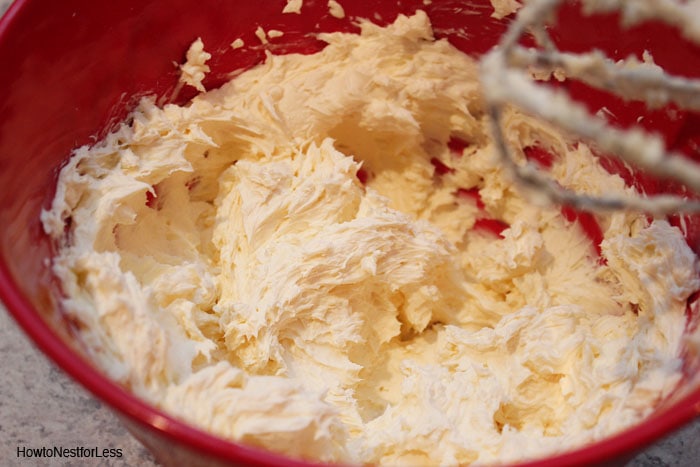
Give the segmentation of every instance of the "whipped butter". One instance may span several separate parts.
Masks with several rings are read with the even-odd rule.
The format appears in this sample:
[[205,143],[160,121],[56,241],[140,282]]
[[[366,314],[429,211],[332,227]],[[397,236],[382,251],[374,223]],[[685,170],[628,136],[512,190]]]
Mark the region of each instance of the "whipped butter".
[[[695,257],[678,230],[664,221],[624,212],[596,216],[603,241],[595,246],[579,224],[566,219],[559,207],[535,204],[498,162],[482,106],[476,63],[444,40],[435,40],[427,16],[420,11],[385,28],[362,21],[360,34],[320,33],[326,49],[313,55],[268,55],[264,63],[181,107],[143,100],[127,123],[94,146],[78,148],[61,172],[53,205],[41,215],[45,229],[60,245],[52,265],[65,294],[61,304],[76,326],[86,351],[106,374],[152,404],[219,436],[293,456],[327,462],[415,465],[507,462],[551,454],[606,437],[642,420],[679,382],[687,297],[700,287]],[[581,192],[635,194],[620,177],[607,173],[587,146],[569,140],[547,125],[510,108],[504,119],[505,134],[521,162],[527,148],[537,146],[554,155],[549,172],[561,185]],[[191,85],[199,86],[207,58],[199,42],[190,49],[192,66],[183,69]]]

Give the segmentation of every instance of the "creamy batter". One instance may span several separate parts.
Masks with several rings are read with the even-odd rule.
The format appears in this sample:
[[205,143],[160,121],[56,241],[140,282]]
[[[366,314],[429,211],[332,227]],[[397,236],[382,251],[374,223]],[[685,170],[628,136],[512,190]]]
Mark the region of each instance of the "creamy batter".
[[[130,121],[93,148],[81,147],[62,170],[52,208],[43,213],[44,228],[61,244],[53,266],[65,293],[62,306],[75,323],[87,352],[108,375],[153,404],[217,435],[294,456],[323,461],[409,465],[503,462],[549,454],[605,437],[639,421],[674,388],[680,377],[686,298],[699,287],[696,260],[677,229],[665,222],[626,212],[597,216],[603,239],[598,251],[578,223],[567,220],[559,207],[534,204],[498,163],[482,107],[476,63],[443,40],[434,40],[427,15],[419,12],[384,28],[363,21],[360,34],[320,34],[328,46],[318,54],[274,56],[217,90],[201,94],[184,107],[143,101]],[[619,177],[607,173],[586,145],[569,141],[552,128],[514,110],[507,111],[506,134],[521,162],[526,148],[537,146],[555,155],[548,171],[564,186],[588,193],[634,194]]]

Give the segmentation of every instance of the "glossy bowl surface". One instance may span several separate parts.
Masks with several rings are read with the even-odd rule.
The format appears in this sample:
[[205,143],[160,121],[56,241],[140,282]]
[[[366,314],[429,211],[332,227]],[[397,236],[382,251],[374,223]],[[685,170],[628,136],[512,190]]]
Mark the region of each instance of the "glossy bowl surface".
[[[303,15],[281,13],[286,0],[255,2],[223,0],[113,0],[107,3],[90,0],[63,0],[59,2],[16,0],[0,22],[0,243],[0,296],[21,327],[54,362],[90,391],[113,408],[127,426],[165,465],[308,465],[278,455],[228,442],[186,425],[138,399],[102,375],[82,354],[73,341],[69,326],[61,316],[54,298],[55,284],[48,267],[53,248],[41,229],[39,213],[52,199],[58,170],[75,147],[96,141],[127,115],[141,96],[154,94],[164,101],[172,98],[179,73],[173,63],[182,63],[189,44],[199,36],[212,54],[211,71],[204,83],[209,90],[227,81],[231,71],[252,67],[264,58],[264,47],[257,45],[235,51],[228,45],[239,36],[248,44],[259,44],[253,33],[257,26],[282,30],[286,34],[270,49],[275,53],[312,53],[324,46],[311,33],[322,31],[357,31],[354,19],[363,16],[383,25],[393,21],[397,14],[423,9],[430,15],[437,37],[445,37],[468,54],[479,55],[493,46],[508,23],[491,18],[492,8],[488,0],[435,0],[427,6],[422,0],[341,0],[346,12],[346,19],[330,17],[325,0],[304,0]],[[700,49],[684,43],[674,29],[661,24],[647,24],[621,31],[614,14],[582,21],[575,5],[564,8],[552,37],[563,47],[576,52],[598,46],[618,59],[648,48],[658,63],[676,73],[692,77],[700,74]],[[644,423],[584,448],[525,465],[591,464],[619,459],[685,424],[700,412],[700,357],[688,354],[685,359],[685,384]],[[644,127],[662,133],[670,147],[677,148],[696,158],[700,141],[700,119],[695,114],[668,109],[646,112],[641,104],[624,102],[575,83],[567,85],[571,93],[595,110],[605,106],[623,127],[635,122],[642,111]],[[678,191],[676,186],[610,163],[610,168],[649,192]],[[688,241],[697,253],[700,249],[700,218],[685,218]],[[696,326],[700,316],[694,301],[689,304],[689,326]],[[171,101],[184,103],[195,94],[186,88]],[[679,226],[683,222],[677,215],[670,220]]]

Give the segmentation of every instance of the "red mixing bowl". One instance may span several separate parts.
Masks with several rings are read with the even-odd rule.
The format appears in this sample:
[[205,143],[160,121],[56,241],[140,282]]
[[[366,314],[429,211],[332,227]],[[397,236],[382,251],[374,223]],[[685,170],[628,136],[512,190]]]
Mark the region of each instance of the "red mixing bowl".
[[[209,64],[213,70],[203,83],[210,90],[226,81],[230,71],[252,67],[265,57],[262,47],[232,50],[229,44],[238,37],[253,45],[256,26],[285,31],[272,50],[276,53],[319,51],[324,45],[308,33],[323,31],[356,31],[352,18],[365,17],[386,25],[400,14],[423,9],[429,14],[438,37],[446,37],[461,50],[477,56],[495,45],[508,22],[490,18],[493,8],[488,0],[436,0],[425,6],[422,0],[345,0],[345,20],[329,16],[326,0],[304,0],[303,15],[281,13],[286,0],[254,2],[226,0],[114,0],[107,2],[88,0],[16,0],[0,22],[0,244],[0,296],[16,320],[37,345],[66,372],[114,409],[133,434],[152,450],[158,460],[167,465],[311,465],[213,437],[148,405],[103,376],[75,345],[69,327],[58,310],[49,263],[53,248],[42,230],[38,214],[52,199],[58,170],[73,148],[94,142],[130,111],[141,95],[154,94],[167,100],[177,83],[178,71],[173,62],[182,63],[189,44],[199,36],[213,56]],[[619,30],[615,14],[582,20],[576,5],[565,7],[552,34],[563,48],[577,52],[598,46],[617,59],[649,49],[658,63],[673,72],[689,76],[700,75],[700,49],[684,43],[674,29],[660,24],[645,24],[629,30]],[[700,356],[685,354],[685,377],[680,388],[645,421],[619,434],[583,448],[525,465],[587,464],[621,459],[700,414]],[[644,114],[643,125],[663,134],[668,144],[694,157],[700,142],[700,120],[696,114],[665,109],[649,112],[640,104],[629,104],[574,82],[567,85],[572,94],[596,110],[604,105],[616,116],[618,125],[626,126]],[[678,191],[678,187],[642,174],[623,173],[626,178],[649,192]],[[689,244],[698,252],[700,243],[700,217],[687,218]],[[693,299],[688,306],[688,327],[696,327],[700,316]],[[186,89],[176,99],[180,104],[194,94]],[[610,169],[622,172],[623,168],[611,162]],[[670,220],[678,225],[680,219],[675,215]]]

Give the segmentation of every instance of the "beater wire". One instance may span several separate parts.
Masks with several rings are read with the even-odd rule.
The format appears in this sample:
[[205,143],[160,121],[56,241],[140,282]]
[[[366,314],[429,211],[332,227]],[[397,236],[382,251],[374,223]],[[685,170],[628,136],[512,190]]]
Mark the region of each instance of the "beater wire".
[[[643,101],[652,109],[672,103],[682,109],[700,111],[700,80],[674,76],[653,63],[645,52],[644,61],[632,58],[615,62],[599,50],[577,54],[559,51],[546,30],[547,24],[553,20],[557,9],[567,0],[530,0],[520,11],[502,38],[500,44],[481,59],[481,81],[496,148],[503,162],[512,172],[518,182],[533,188],[553,202],[566,204],[583,210],[602,211],[626,209],[646,212],[657,216],[680,212],[700,212],[700,201],[677,195],[634,196],[592,196],[575,192],[561,186],[543,172],[539,166],[529,162],[517,163],[503,133],[502,114],[506,105],[513,105],[564,130],[573,136],[592,143],[598,149],[659,177],[679,182],[692,191],[700,193],[700,166],[680,153],[668,150],[662,138],[639,127],[620,129],[612,127],[604,118],[591,114],[584,105],[573,100],[565,91],[538,84],[532,76],[532,71],[578,80],[592,87],[607,91],[624,99]],[[584,14],[619,12],[623,26],[628,26],[650,19],[676,26],[688,40],[700,44],[700,0],[581,0]],[[540,48],[526,48],[518,43],[529,32]]]

